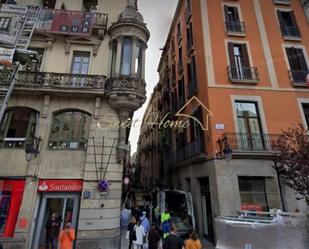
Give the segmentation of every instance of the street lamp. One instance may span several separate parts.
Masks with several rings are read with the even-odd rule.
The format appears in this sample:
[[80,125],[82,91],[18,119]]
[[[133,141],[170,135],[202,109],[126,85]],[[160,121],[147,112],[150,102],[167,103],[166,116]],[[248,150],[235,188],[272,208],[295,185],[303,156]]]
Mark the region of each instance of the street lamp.
[[[232,152],[233,152],[229,145],[228,140],[228,138],[225,133],[222,136],[222,138],[218,138],[217,144],[218,143],[219,144],[221,159],[222,157],[222,151],[224,155],[224,156],[227,161],[230,161],[232,158]],[[223,146],[223,150],[222,148]],[[218,156],[218,153],[217,154]]]

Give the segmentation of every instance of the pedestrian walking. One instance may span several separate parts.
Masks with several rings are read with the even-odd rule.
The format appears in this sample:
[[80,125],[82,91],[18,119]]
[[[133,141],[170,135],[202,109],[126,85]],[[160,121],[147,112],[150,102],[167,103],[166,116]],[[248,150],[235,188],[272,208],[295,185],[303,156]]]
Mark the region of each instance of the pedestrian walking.
[[56,247],[56,242],[58,235],[58,231],[60,223],[55,212],[52,212],[46,223],[45,227],[46,231],[45,242],[46,249],[55,249]]
[[134,249],[142,249],[144,242],[144,238],[145,234],[143,226],[141,224],[141,220],[139,220],[135,226],[134,228],[136,235],[136,240],[133,241],[134,247]]
[[157,224],[153,223],[151,229],[149,230],[148,237],[149,248],[147,249],[158,249],[158,245],[161,238],[159,232],[156,227],[156,225]]
[[200,241],[198,237],[198,235],[196,231],[192,231],[190,234],[190,238],[189,239],[185,241],[185,249],[202,249],[202,246]]
[[171,227],[171,218],[170,214],[168,210],[168,208],[166,208],[164,212],[161,215],[161,223],[163,234],[163,239],[164,239],[169,235]]
[[128,249],[131,249],[132,247],[133,241],[136,240],[136,234],[135,229],[136,223],[136,219],[133,215],[130,222],[128,225],[127,234],[128,232],[129,245]]
[[140,218],[142,226],[144,227],[145,234],[147,235],[149,231],[150,227],[149,220],[146,215],[147,215],[146,211],[143,211],[141,218]]
[[164,239],[163,244],[163,249],[182,249],[183,247],[183,242],[179,235],[177,233],[177,229],[175,225],[172,225],[170,234]]
[[60,249],[72,249],[73,242],[75,238],[75,232],[73,228],[72,229],[71,224],[69,221],[67,224],[66,222],[65,228],[60,232],[59,239],[60,245]]

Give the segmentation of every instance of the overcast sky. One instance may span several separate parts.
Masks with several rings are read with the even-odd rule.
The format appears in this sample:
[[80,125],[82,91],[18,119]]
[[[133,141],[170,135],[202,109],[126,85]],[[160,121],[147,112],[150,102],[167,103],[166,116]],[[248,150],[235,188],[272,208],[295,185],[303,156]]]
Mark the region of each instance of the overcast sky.
[[[137,119],[142,120],[143,115],[148,103],[151,94],[155,85],[157,84],[159,77],[158,78],[157,68],[160,58],[161,52],[160,48],[164,46],[171,23],[177,4],[177,0],[138,0],[138,8],[144,18],[144,20],[150,32],[150,38],[148,42],[148,48],[146,52],[146,59],[145,78],[147,86],[146,88],[147,94],[147,99],[145,104],[139,110],[135,112],[134,117],[135,121]],[[129,139],[131,144],[131,155],[136,151],[140,128],[141,121],[137,123],[139,124],[136,128],[132,128],[131,130]]]

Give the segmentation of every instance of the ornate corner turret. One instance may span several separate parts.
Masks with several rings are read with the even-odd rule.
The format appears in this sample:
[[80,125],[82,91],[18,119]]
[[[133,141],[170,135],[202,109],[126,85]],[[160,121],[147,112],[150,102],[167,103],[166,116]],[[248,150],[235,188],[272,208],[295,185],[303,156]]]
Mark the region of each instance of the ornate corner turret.
[[[124,11],[120,13],[117,22],[112,23],[108,31],[111,38],[110,43],[111,60],[110,69],[110,77],[106,85],[106,95],[112,108],[116,109],[123,122],[126,118],[129,118],[132,113],[142,106],[146,99],[145,66],[145,52],[150,34],[147,28],[142,15],[138,12],[136,0],[128,0],[128,3]],[[117,150],[117,159],[118,163],[122,162],[126,153],[127,148],[126,139],[126,129],[121,127],[120,126]]]

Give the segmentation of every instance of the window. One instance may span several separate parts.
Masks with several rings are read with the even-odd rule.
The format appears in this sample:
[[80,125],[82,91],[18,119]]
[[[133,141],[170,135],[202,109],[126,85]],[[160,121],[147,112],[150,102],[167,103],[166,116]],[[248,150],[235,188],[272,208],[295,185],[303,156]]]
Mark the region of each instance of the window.
[[240,22],[240,20],[237,7],[224,5],[225,24],[226,31],[229,32],[244,33],[245,31],[245,27],[243,22]]
[[71,73],[79,75],[72,78],[72,85],[75,86],[83,86],[85,82],[86,79],[82,76],[80,75],[87,75],[88,73],[90,58],[90,53],[88,52],[74,52],[73,57],[73,59]]
[[187,27],[187,51],[188,57],[189,57],[193,47],[193,32],[192,23],[190,22]]
[[141,76],[142,78],[142,63],[143,57],[142,59],[143,55],[143,43],[141,41],[137,41],[136,48],[137,46],[137,54],[135,60],[135,72],[136,76],[140,78]]
[[0,31],[9,31],[10,24],[12,20],[12,18],[10,17],[0,17]]
[[72,70],[72,74],[83,74],[83,75],[88,73],[89,64],[90,60],[90,53],[88,52],[74,52],[73,59]]
[[229,77],[232,82],[237,81],[252,81],[256,82],[258,80],[257,75],[257,69],[250,66],[249,58],[246,44],[240,44],[229,42],[228,45],[229,58],[230,62],[229,71]]
[[195,57],[194,55],[191,59],[191,62],[187,64],[187,68],[188,82],[188,93],[189,97],[193,96],[195,92],[197,89],[196,72],[196,68]]
[[[201,126],[196,120],[192,119],[190,119],[190,129],[191,145],[189,148],[189,152],[190,156],[196,155],[196,154],[200,153],[204,153],[204,133]],[[198,120],[203,124],[203,115],[201,107],[200,106],[197,110],[193,112],[192,116],[196,118]]]
[[33,47],[29,48],[29,50],[31,50],[37,52],[39,56],[39,61],[36,63],[32,63],[32,65],[27,69],[31,71],[35,71],[39,72],[41,67],[42,62],[45,49],[43,48],[31,48]]
[[308,69],[306,61],[304,55],[303,50],[300,48],[289,47],[291,48],[286,48],[286,52],[288,59],[290,67],[290,76],[292,81],[296,83],[305,83],[306,81],[306,76],[308,72]]
[[99,0],[83,0],[84,10],[84,11],[88,11],[95,10],[97,9],[98,1]]
[[182,36],[181,33],[181,22],[179,21],[177,25],[177,39],[179,43],[182,37],[180,36]]
[[10,148],[12,147],[23,148],[25,141],[31,138],[35,135],[35,129],[37,121],[39,116],[38,112],[31,110],[33,109],[21,108],[15,108],[6,112],[3,118],[2,122],[0,126],[0,133],[1,147],[6,147]]
[[265,178],[263,177],[249,177],[239,176],[238,179],[239,183],[239,187],[241,202],[241,209],[243,209],[255,211],[267,211],[268,209],[267,199],[266,197]]
[[175,62],[172,66],[172,83],[175,84],[176,82],[176,69],[175,66],[176,68],[175,64]]
[[171,43],[171,58],[173,58],[175,54],[175,43],[174,38],[173,36]]
[[56,0],[43,0],[43,7],[49,9],[54,9],[56,4]]
[[90,122],[90,115],[79,111],[66,111],[68,112],[63,112],[55,114],[53,118],[49,142],[49,147],[52,149],[85,149],[87,144]]
[[237,136],[239,145],[242,150],[264,150],[264,139],[263,135],[258,107],[256,102],[244,102],[236,101],[236,108],[238,128],[238,132]]
[[299,29],[296,22],[295,16],[293,12],[294,11],[287,11],[277,10],[277,13],[280,25],[281,32],[282,34],[285,38],[288,37],[300,38],[301,36]]
[[178,61],[177,68],[178,66],[177,70],[178,68],[178,74],[181,74],[183,71],[183,66],[182,51],[182,47],[180,46],[178,50],[178,58],[179,56]]
[[185,11],[186,21],[188,22],[191,16],[192,10],[191,0],[186,0],[186,7]]
[[111,75],[112,77],[115,73],[116,64],[117,48],[117,40],[113,40],[112,43],[112,53],[111,68]]
[[132,49],[132,39],[129,37],[124,37],[123,40],[122,54],[121,61],[121,75],[128,76],[131,74],[131,67]]
[[305,118],[306,124],[309,130],[309,104],[304,104],[303,102],[302,106]]
[[179,109],[184,105],[185,101],[185,90],[183,77],[182,79],[178,81],[178,100],[177,104],[178,104],[177,108]]

